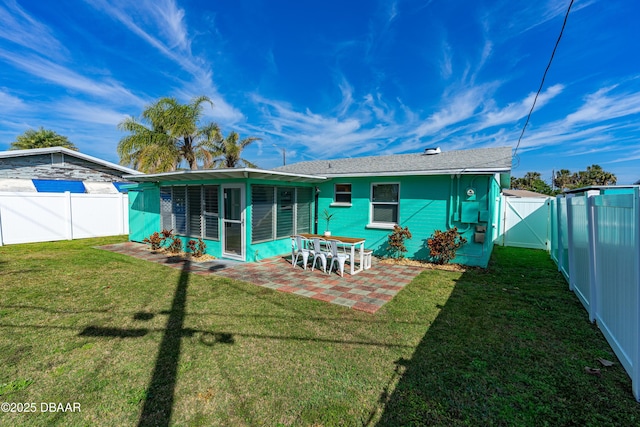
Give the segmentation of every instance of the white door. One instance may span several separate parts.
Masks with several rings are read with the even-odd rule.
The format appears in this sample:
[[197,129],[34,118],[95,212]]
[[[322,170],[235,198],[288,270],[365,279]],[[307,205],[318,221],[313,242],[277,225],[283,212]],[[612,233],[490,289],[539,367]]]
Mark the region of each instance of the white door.
[[223,256],[244,261],[245,257],[245,184],[228,184],[222,186],[223,198],[223,212],[222,224]]

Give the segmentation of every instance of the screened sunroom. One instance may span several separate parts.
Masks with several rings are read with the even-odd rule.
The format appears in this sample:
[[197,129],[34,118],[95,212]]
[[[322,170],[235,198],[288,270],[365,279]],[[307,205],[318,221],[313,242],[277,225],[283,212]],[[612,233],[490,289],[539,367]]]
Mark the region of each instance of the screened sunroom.
[[201,238],[207,245],[207,253],[217,257],[251,261],[286,253],[290,250],[290,236],[299,233],[308,233],[314,231],[316,184],[326,178],[245,168],[198,171],[186,171],[135,176],[138,186],[130,189],[130,241],[141,241],[155,231],[171,230],[184,241]]

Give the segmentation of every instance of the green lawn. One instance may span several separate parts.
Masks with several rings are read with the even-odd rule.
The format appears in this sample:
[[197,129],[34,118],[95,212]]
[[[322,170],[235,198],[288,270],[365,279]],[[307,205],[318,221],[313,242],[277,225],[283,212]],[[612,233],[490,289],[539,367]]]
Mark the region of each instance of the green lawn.
[[[282,426],[297,425],[325,426],[480,425],[639,425],[640,405],[633,399],[630,381],[597,328],[588,322],[586,313],[544,252],[511,248],[496,248],[489,269],[463,273],[426,270],[375,315],[222,278],[202,277],[97,249],[93,246],[121,241],[121,237],[0,247],[0,402],[36,404],[37,413],[0,413],[0,425]],[[41,402],[81,404],[81,412],[41,412]],[[602,368],[601,377],[585,373],[585,366]],[[617,362],[613,367],[599,367],[598,357]]]

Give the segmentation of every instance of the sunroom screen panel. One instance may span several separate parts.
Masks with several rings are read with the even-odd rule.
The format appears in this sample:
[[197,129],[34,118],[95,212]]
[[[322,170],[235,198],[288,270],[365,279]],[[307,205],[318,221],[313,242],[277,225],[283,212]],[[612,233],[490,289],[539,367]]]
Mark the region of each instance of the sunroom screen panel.
[[296,233],[311,233],[312,211],[312,188],[304,187],[299,187],[297,190],[297,205],[296,228]]
[[255,243],[263,241],[273,240],[274,234],[274,229],[273,225],[274,217],[274,187],[270,186],[252,186],[252,216],[251,220],[252,230],[252,242]]

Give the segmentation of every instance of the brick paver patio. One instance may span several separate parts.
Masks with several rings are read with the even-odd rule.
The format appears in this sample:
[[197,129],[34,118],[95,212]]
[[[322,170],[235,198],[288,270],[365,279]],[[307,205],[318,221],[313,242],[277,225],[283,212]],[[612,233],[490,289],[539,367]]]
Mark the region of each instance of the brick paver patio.
[[[308,267],[306,271],[300,266],[292,267],[290,257],[275,257],[252,263],[237,262],[224,260],[216,260],[199,263],[192,262],[187,270],[200,276],[213,274],[251,283],[259,286],[331,303],[370,313],[374,313],[408,284],[422,269],[418,267],[377,263],[374,257],[372,268],[351,276],[347,273],[342,277],[334,271],[329,275],[318,269],[312,271]],[[132,242],[102,246],[99,248],[167,265],[174,268],[182,269],[185,261],[178,257],[171,257],[164,253],[154,253],[144,244]]]

